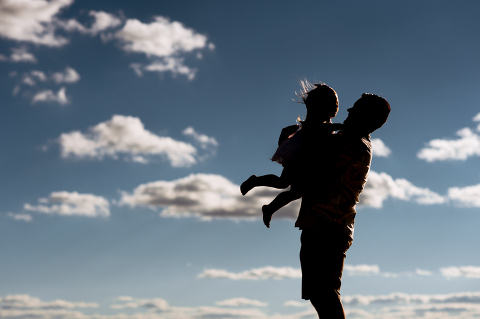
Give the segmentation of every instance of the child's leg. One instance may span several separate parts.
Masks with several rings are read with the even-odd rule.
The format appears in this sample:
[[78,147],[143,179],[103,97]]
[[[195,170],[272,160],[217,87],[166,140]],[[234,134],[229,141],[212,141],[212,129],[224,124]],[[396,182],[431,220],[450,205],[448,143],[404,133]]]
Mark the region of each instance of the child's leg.
[[283,192],[276,196],[276,197],[270,204],[262,206],[263,219],[264,223],[269,229],[270,223],[273,213],[282,207],[295,200],[301,198],[301,194],[298,192],[290,190],[290,191]]
[[266,186],[281,189],[287,188],[290,184],[284,174],[285,168],[280,177],[272,174],[260,176],[251,175],[246,181],[242,183],[240,187],[242,195],[244,195],[253,188],[259,186]]

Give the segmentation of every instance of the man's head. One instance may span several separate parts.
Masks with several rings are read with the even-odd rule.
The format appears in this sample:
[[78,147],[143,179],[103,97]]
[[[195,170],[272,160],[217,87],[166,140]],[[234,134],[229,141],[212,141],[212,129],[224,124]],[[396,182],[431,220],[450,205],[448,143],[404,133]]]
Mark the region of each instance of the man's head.
[[363,134],[370,134],[382,126],[387,120],[390,110],[390,104],[383,98],[374,94],[364,93],[354,104],[352,108],[348,109],[348,115],[346,120],[344,121],[345,127],[348,131]]

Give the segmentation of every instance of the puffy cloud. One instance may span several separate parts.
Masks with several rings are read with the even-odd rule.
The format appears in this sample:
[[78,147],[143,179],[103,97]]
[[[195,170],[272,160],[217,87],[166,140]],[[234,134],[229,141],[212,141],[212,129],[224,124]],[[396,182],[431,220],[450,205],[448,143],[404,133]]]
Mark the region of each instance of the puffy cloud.
[[173,167],[188,167],[202,159],[200,152],[191,144],[184,142],[175,140],[169,137],[159,136],[145,129],[143,124],[140,119],[132,116],[114,115],[110,121],[102,122],[91,128],[85,133],[78,131],[60,134],[59,141],[61,148],[61,157],[66,158],[70,157],[81,158],[103,159],[106,155],[116,159],[121,155],[126,155],[126,158],[138,163],[148,163],[150,158],[154,156],[159,156],[168,160]]
[[[456,140],[448,139],[434,139],[427,143],[426,147],[420,150],[417,155],[420,159],[424,159],[428,162],[448,160],[465,160],[469,157],[476,156],[480,156],[480,135],[469,128],[462,128],[456,134],[460,137]],[[480,112],[472,120],[476,122],[480,121]],[[480,125],[479,124],[476,129],[480,133]]]
[[51,90],[44,90],[37,93],[33,96],[32,100],[32,104],[34,104],[40,102],[55,102],[62,105],[68,104],[70,102],[67,97],[66,94],[66,88],[62,86],[56,94]]
[[397,199],[407,201],[413,201],[419,204],[429,205],[434,204],[440,204],[445,203],[447,199],[427,188],[421,188],[414,185],[412,183],[405,179],[400,178],[394,179],[389,175],[383,172],[379,173],[372,171],[369,174],[368,181],[362,194],[361,193],[360,204],[363,206],[368,206],[376,208],[381,208],[385,200],[391,197]]
[[455,140],[435,139],[427,143],[427,147],[420,150],[417,154],[418,158],[426,160],[428,162],[447,160],[466,160],[468,157],[480,155],[480,136],[474,132],[469,128],[463,128],[456,133],[460,138]]
[[2,0],[0,3],[0,36],[13,40],[27,42],[54,47],[62,46],[69,42],[61,36],[54,35],[57,28],[55,16],[64,8],[70,6],[74,0],[53,0],[49,1],[45,0]]
[[[460,277],[473,278],[480,278],[480,267],[472,266],[465,266],[461,267],[448,267],[440,268],[440,273],[441,271],[442,275],[448,278]],[[479,302],[480,300],[480,295],[479,297]]]
[[[279,191],[266,188],[256,188],[249,192],[247,196],[242,196],[238,186],[222,176],[211,174],[192,174],[186,177],[171,181],[156,181],[140,185],[134,189],[132,193],[122,192],[120,204],[128,205],[132,207],[141,206],[162,209],[161,216],[170,217],[195,216],[202,219],[221,218],[259,218],[261,214],[261,206],[271,201]],[[299,201],[294,204],[288,205],[277,212],[273,217],[293,218],[297,217]]]
[[452,187],[448,189],[448,198],[452,201],[459,206],[468,207],[480,207],[480,184],[476,184],[478,185],[469,186],[461,188],[462,187]]
[[58,84],[63,83],[74,83],[79,81],[80,80],[80,76],[76,71],[76,70],[70,67],[66,67],[64,71],[62,72],[56,72],[52,74],[52,80]]
[[178,55],[208,48],[213,50],[213,44],[208,43],[207,37],[191,29],[184,27],[183,24],[177,21],[171,21],[164,17],[157,15],[152,23],[144,23],[136,19],[128,19],[122,29],[117,32],[114,36],[120,43],[121,47],[124,51],[145,54],[148,58],[153,59],[153,62],[146,66],[142,67],[140,63],[131,64],[137,75],[141,76],[142,71],[159,72],[170,72],[174,75],[184,75],[191,79],[195,77],[196,69],[188,68],[183,62],[185,60]]
[[24,204],[24,210],[53,215],[75,216],[100,217],[106,217],[110,216],[109,201],[103,197],[90,194],[81,194],[77,192],[71,192],[62,191],[58,192],[52,192],[48,198],[40,198],[39,201],[40,204],[36,205]]
[[99,32],[105,31],[105,30],[119,26],[122,22],[120,19],[113,15],[109,13],[102,11],[90,11],[88,14],[94,18],[94,22],[90,28],[90,32],[95,35]]
[[13,220],[29,222],[32,221],[32,216],[28,214],[17,214],[9,212],[9,213],[5,214],[9,217],[15,219]]
[[265,307],[269,304],[256,300],[249,299],[245,298],[234,298],[230,299],[216,302],[215,304],[219,306],[228,306],[232,307],[247,306],[261,307]]
[[375,138],[371,140],[373,153],[373,156],[383,157],[387,157],[391,154],[391,150],[384,144],[382,140],[378,138]]

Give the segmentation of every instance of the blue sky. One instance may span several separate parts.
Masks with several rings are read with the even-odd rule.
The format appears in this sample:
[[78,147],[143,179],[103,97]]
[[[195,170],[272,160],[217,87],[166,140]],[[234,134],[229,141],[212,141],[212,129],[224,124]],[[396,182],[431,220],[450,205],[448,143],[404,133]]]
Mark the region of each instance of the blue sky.
[[479,240],[480,175],[477,168],[480,152],[480,84],[479,3],[470,0],[454,4],[448,1],[296,1],[179,1],[0,0],[0,94],[1,98],[0,213],[0,318],[76,318],[101,319],[160,318],[315,318],[314,309],[300,298],[299,231],[293,225],[300,202],[293,203],[278,212],[269,230],[261,222],[261,206],[278,194],[276,190],[258,189],[242,197],[237,186],[251,174],[280,174],[281,166],[270,161],[281,129],[305,114],[304,106],[293,102],[301,79],[325,82],[337,91],[341,108],[334,122],[343,122],[347,109],[365,92],[383,95],[393,109],[386,125],[373,134],[374,154],[372,169],[358,209],[354,243],[347,255],[341,294],[348,318],[474,318],[480,316],[480,269]]

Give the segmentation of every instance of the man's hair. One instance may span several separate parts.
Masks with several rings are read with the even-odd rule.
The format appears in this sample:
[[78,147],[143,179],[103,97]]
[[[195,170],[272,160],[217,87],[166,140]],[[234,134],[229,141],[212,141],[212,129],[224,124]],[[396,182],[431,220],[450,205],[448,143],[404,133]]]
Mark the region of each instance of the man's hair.
[[377,95],[368,93],[364,93],[354,104],[354,107],[358,107],[361,108],[365,115],[365,122],[363,126],[370,133],[383,126],[387,120],[389,114],[391,109],[389,104],[384,98]]

